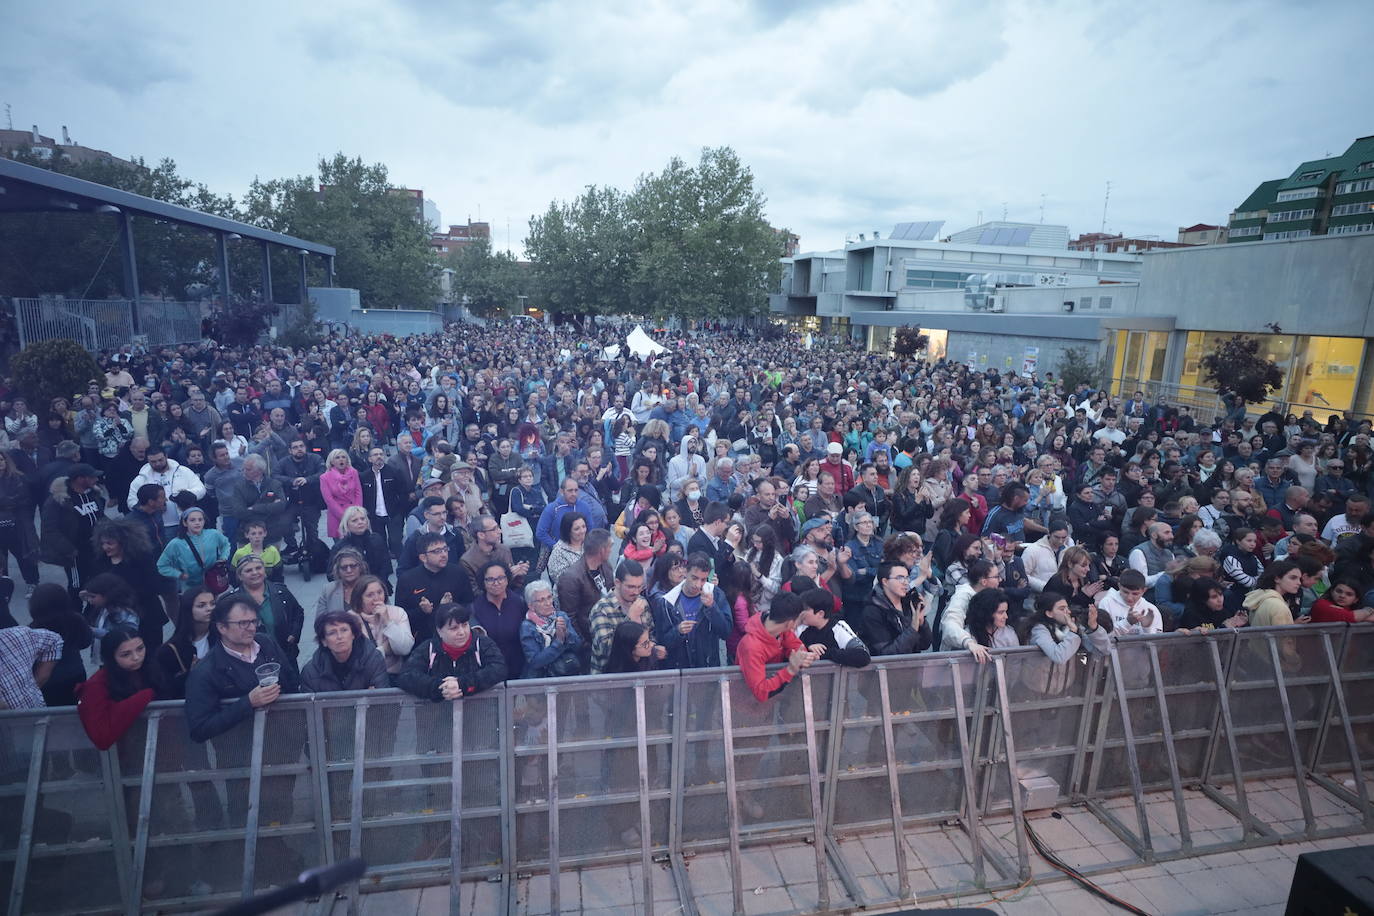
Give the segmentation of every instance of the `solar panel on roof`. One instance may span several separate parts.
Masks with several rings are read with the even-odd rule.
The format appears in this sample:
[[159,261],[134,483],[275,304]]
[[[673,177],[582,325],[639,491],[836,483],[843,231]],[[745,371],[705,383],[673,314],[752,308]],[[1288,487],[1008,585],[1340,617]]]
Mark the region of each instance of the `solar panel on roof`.
[[944,220],[897,223],[889,237],[895,240],[903,240],[924,241],[934,239],[944,224]]
[[984,245],[991,245],[995,244],[995,238],[998,230],[990,229],[985,229],[980,234],[977,244]]
[[1013,231],[1013,238],[1008,244],[1014,246],[1026,246],[1030,239],[1032,230],[1028,228],[1018,228]]

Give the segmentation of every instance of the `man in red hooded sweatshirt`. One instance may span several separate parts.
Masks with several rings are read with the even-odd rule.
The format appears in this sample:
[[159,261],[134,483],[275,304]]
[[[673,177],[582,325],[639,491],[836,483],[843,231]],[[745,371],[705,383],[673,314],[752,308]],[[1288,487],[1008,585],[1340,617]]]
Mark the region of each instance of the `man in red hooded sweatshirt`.
[[[737,661],[746,684],[760,702],[766,701],[781,692],[796,676],[799,672],[812,664],[816,657],[804,647],[794,632],[797,621],[803,610],[803,603],[800,597],[788,592],[778,592],[768,611],[751,617],[736,651]],[[788,666],[769,677],[765,666],[786,660]]]
[[855,476],[853,468],[842,459],[843,447],[839,442],[831,442],[827,447],[827,458],[820,465],[820,470],[829,472],[833,475],[836,486],[836,494],[841,497],[855,485]]

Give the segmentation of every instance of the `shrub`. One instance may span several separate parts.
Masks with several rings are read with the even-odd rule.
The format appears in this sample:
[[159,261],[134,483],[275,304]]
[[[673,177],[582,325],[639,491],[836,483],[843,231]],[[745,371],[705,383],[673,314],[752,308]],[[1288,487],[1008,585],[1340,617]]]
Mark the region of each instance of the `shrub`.
[[75,394],[84,394],[88,382],[93,379],[101,380],[103,385],[104,374],[93,355],[82,346],[69,339],[55,339],[32,343],[10,360],[11,375],[16,387],[28,400],[35,412],[45,411],[52,398],[59,396],[70,398]]
[[1203,356],[1200,363],[1204,371],[1204,379],[1223,396],[1229,391],[1235,392],[1248,403],[1259,403],[1268,399],[1270,391],[1281,387],[1285,378],[1275,362],[1259,355],[1259,342],[1257,338],[1235,335],[1219,345],[1214,352]]
[[914,358],[918,353],[922,353],[927,350],[929,343],[929,336],[922,334],[919,326],[903,326],[896,330],[893,342],[893,351],[895,356],[905,359]]

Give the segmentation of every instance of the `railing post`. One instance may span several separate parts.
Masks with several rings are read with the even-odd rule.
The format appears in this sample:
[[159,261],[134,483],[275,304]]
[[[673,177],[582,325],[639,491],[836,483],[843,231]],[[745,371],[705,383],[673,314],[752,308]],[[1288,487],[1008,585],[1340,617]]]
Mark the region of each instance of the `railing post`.
[[1273,670],[1276,690],[1280,703],[1279,707],[1282,715],[1285,736],[1290,751],[1295,783],[1304,819],[1305,834],[1310,837],[1316,833],[1316,827],[1305,777],[1305,771],[1302,760],[1285,679],[1277,643],[1272,633],[1266,633],[1265,638]]
[[1117,646],[1113,644],[1110,651],[1110,668],[1120,702],[1119,707],[1133,799],[1137,815],[1142,860],[1147,863],[1152,862],[1154,857],[1149,825],[1145,807],[1143,787],[1129,706],[1129,700]]
[[163,713],[156,711],[150,714],[146,731],[142,772],[140,778],[139,804],[134,845],[130,898],[127,909],[128,916],[136,916],[141,910],[141,901],[150,831],[152,798],[156,783],[156,772],[157,750]]
[[645,694],[645,681],[637,680],[634,685],[636,724],[640,826],[641,867],[643,895],[643,911],[649,916],[654,915],[654,899],[651,849],[652,845],[649,788],[649,775]]
[[18,842],[16,846],[15,861],[10,893],[9,912],[12,916],[21,916],[22,904],[33,841],[33,832],[44,761],[44,754],[49,717],[44,717],[35,722],[28,769]]
[[723,676],[718,679],[722,712],[722,730],[726,787],[727,818],[729,837],[729,851],[733,907],[733,912],[738,916],[744,915],[740,847],[740,830],[737,799],[736,764],[734,752],[732,713],[730,698],[730,678]]
[[[1339,717],[1349,756],[1358,805],[1366,828],[1374,826],[1374,810],[1371,806],[1358,745],[1353,728],[1341,678],[1341,672],[1332,647],[1329,633],[1322,633],[1324,651],[1332,683],[1331,698]],[[1325,740],[1324,733],[1314,752],[1312,770],[1317,770]],[[1324,708],[1325,715],[1323,725],[1324,731],[1330,718],[1330,706]],[[1348,629],[1345,636],[1347,641],[1353,637]]]
[[[884,739],[885,761],[890,799],[896,861],[899,872],[899,899],[905,901],[911,897],[911,890],[907,864],[904,824],[895,751],[894,737],[891,716],[890,689],[887,666],[878,664],[877,671],[880,701],[880,720]],[[967,785],[969,773],[966,768],[965,775]]]
[[1005,672],[1004,657],[998,653],[992,659],[997,682],[998,705],[1007,767],[1009,794],[1012,807],[1019,866],[1019,877],[1023,882],[1031,877],[1031,873],[1021,799],[1018,789],[1018,772]]
[[263,750],[267,712],[266,708],[259,708],[254,712],[252,742],[250,756],[250,770],[244,844],[244,872],[242,884],[242,895],[245,900],[252,896],[255,886],[257,833],[259,829]]
[[[966,729],[967,710],[960,677],[960,660],[956,657],[949,659],[949,671],[951,678],[955,710],[955,722],[964,786],[964,803],[967,809],[966,814],[967,830],[970,840],[974,871],[974,880],[977,887],[985,883],[985,865],[980,832],[981,818],[978,806],[972,752]],[[886,689],[884,685],[884,701],[886,704]],[[1013,782],[1012,791],[1016,790]]]
[[817,746],[813,699],[812,677],[809,672],[802,671],[803,710],[806,738],[810,796],[812,812],[814,845],[819,893],[820,910],[830,909],[829,878],[826,862],[826,846],[825,819],[821,801]]
[[559,804],[557,713],[557,692],[551,688],[545,692],[546,704],[547,739],[546,743],[549,805],[548,822],[550,911],[555,916],[560,912],[560,865],[559,828],[560,819]]
[[[361,856],[362,842],[362,826],[365,786],[365,765],[367,729],[368,699],[363,697],[354,709],[354,741],[352,771],[352,784],[350,788],[349,843],[349,854],[351,858]],[[360,910],[360,882],[350,895],[349,913],[354,915]]]
[[1155,687],[1155,698],[1160,710],[1161,730],[1168,763],[1182,850],[1186,852],[1191,851],[1192,845],[1191,832],[1185,804],[1176,749],[1173,739],[1171,721],[1158,653],[1158,645],[1152,641],[1146,644],[1151,666],[1152,677]]
[[[451,876],[449,886],[449,905],[451,916],[458,916],[461,912],[462,877],[462,829],[464,748],[464,701],[460,698],[449,703],[452,711],[451,807],[451,827],[450,848]],[[558,912],[555,905],[553,912]]]
[[124,797],[121,771],[115,749],[111,747],[101,752],[102,779],[107,793],[111,831],[111,842],[121,894],[127,903],[136,901],[132,895],[131,882],[132,865],[131,856],[131,842],[128,832],[128,822]]

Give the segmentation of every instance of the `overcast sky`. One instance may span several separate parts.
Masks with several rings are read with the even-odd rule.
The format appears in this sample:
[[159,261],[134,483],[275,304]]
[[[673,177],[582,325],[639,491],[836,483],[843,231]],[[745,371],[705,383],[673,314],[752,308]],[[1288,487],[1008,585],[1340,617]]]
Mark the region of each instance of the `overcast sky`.
[[1262,180],[1286,175],[1302,160],[1341,153],[1354,138],[1374,133],[1370,2],[980,2],[759,0],[755,2],[475,3],[434,0],[338,0],[328,5],[273,2],[115,4],[76,0],[64,4],[8,3],[0,21],[0,103],[10,103],[14,125],[57,137],[64,123],[78,142],[123,156],[172,157],[184,175],[238,196],[252,180],[313,172],[318,157],[339,151],[387,164],[395,183],[424,190],[448,221],[487,218],[496,244],[519,250],[528,217],[594,183],[629,188],[639,174],[660,169],[674,154],[693,162],[703,146],[732,145],[753,171],[771,222],[800,233],[804,251],[839,247],[848,233],[888,232],[896,221],[946,219],[948,232],[987,219],[1041,220],[1067,224],[1074,235],[1101,228],[1105,185],[1111,181],[1108,230],[1173,238],[1179,226],[1220,221]]

